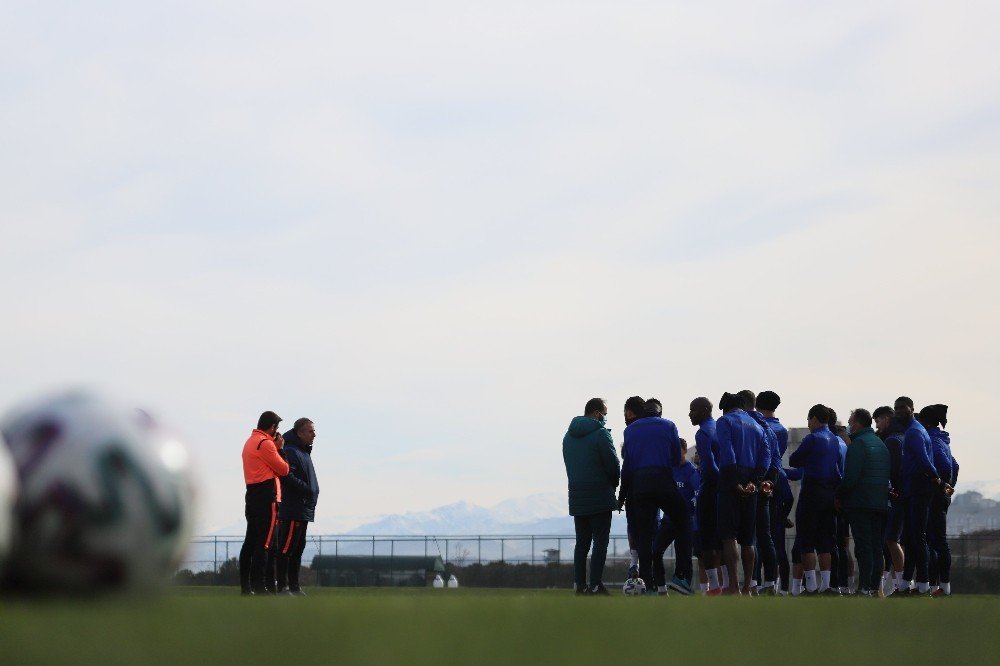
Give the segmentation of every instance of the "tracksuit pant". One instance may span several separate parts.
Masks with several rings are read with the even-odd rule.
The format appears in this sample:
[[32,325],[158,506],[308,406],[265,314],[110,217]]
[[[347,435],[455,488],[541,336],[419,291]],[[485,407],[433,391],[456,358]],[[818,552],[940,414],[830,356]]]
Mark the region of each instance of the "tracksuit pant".
[[756,553],[758,562],[762,565],[763,577],[757,577],[758,583],[762,585],[764,581],[775,581],[777,577],[777,559],[776,546],[771,527],[773,497],[767,497],[761,492],[757,497],[755,529],[756,533]]
[[927,531],[932,495],[929,491],[912,495],[908,502],[908,515],[907,528],[909,539],[909,545],[906,552],[906,558],[912,558],[915,578],[918,583],[927,583],[929,579],[928,562],[929,554],[928,550]]
[[881,583],[881,578],[883,559],[882,538],[884,527],[884,512],[874,510],[850,509],[845,512],[854,538],[859,590],[877,591]]
[[609,509],[609,511],[586,515],[574,516],[576,539],[574,554],[574,568],[576,588],[578,592],[587,588],[587,556],[592,546],[593,550],[591,558],[590,581],[590,589],[602,583],[602,578],[610,536],[612,513]]
[[950,575],[952,558],[947,538],[947,514],[952,499],[941,493],[933,495],[929,515],[927,533],[928,546],[931,554],[929,570],[929,580],[933,583],[950,583]]
[[245,515],[247,523],[245,539],[239,557],[241,591],[246,592],[261,592],[274,588],[273,558],[269,553],[269,546],[274,534],[277,518],[277,504],[275,500],[275,484],[273,480],[260,483],[247,485]]
[[691,522],[687,504],[677,487],[670,468],[645,468],[636,471],[631,496],[636,504],[635,513],[638,531],[640,577],[656,586],[665,586],[665,574],[661,550],[657,555],[654,546],[658,529],[657,520],[657,509],[664,511],[664,522],[668,522],[674,533],[676,560],[675,575],[686,580],[690,585],[692,578],[692,561]]
[[308,522],[295,520],[279,520],[277,535],[272,548],[275,552],[277,572],[277,587],[279,591],[286,587],[291,591],[300,591],[299,576],[302,555],[305,547]]

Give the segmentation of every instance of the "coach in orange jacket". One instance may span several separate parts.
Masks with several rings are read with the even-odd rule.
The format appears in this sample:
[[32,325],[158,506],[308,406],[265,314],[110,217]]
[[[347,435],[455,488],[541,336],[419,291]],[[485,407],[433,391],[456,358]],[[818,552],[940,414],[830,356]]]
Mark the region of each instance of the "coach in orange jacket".
[[282,445],[281,437],[277,433],[281,418],[273,411],[265,411],[259,418],[257,428],[253,431],[243,447],[242,460],[246,488],[245,503],[245,513],[247,524],[246,536],[239,556],[241,591],[244,596],[268,591],[265,581],[265,565],[268,559],[268,549],[276,526],[278,504],[281,500],[281,489],[279,478],[288,474],[290,465],[278,453]]

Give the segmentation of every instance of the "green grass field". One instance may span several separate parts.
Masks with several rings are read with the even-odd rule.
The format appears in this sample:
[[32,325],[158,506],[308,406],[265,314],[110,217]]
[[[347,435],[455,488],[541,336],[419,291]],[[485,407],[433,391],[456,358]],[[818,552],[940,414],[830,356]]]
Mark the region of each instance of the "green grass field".
[[875,663],[982,663],[994,661],[1000,632],[1000,597],[986,596],[901,600],[769,598],[744,599],[659,597],[578,598],[566,591],[457,589],[314,589],[304,598],[241,598],[234,588],[174,588],[157,600],[54,601],[5,600],[0,607],[0,653],[4,664],[47,663],[208,664],[477,663],[521,664],[710,662],[721,663],[764,659],[772,663]]

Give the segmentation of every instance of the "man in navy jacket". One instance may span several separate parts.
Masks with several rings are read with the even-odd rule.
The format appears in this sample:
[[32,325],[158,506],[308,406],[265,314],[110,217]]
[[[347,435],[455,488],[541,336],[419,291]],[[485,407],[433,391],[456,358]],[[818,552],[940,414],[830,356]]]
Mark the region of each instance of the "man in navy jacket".
[[697,397],[690,403],[689,414],[690,423],[699,428],[695,435],[695,440],[699,466],[700,487],[698,491],[697,510],[701,557],[701,562],[707,572],[709,589],[707,594],[714,596],[721,593],[720,577],[722,545],[718,535],[717,524],[717,511],[719,470],[718,461],[719,447],[716,428],[716,420],[712,418],[713,404],[707,397]]
[[653,540],[657,528],[656,519],[657,510],[661,509],[677,531],[675,547],[677,556],[675,574],[669,586],[683,594],[691,594],[691,545],[690,518],[687,506],[675,482],[672,469],[680,463],[682,455],[677,426],[661,416],[662,408],[658,400],[650,398],[647,402],[646,416],[633,422],[624,431],[622,482],[625,494],[635,505],[635,515],[638,531],[640,576],[654,585],[660,594],[667,594],[662,558],[657,562],[653,556]]
[[943,483],[933,463],[933,446],[928,432],[920,422],[913,417],[913,401],[904,396],[896,399],[896,417],[906,426],[903,443],[903,452],[901,473],[904,495],[907,501],[907,529],[908,539],[906,557],[912,559],[919,594],[929,594],[927,526],[933,493],[940,490]]
[[305,417],[295,421],[293,429],[284,434],[285,444],[284,455],[289,465],[289,474],[281,478],[282,490],[282,501],[278,511],[279,525],[275,542],[278,586],[279,594],[304,596],[299,583],[301,560],[306,541],[307,525],[314,520],[319,488],[311,456],[316,433],[314,423]]

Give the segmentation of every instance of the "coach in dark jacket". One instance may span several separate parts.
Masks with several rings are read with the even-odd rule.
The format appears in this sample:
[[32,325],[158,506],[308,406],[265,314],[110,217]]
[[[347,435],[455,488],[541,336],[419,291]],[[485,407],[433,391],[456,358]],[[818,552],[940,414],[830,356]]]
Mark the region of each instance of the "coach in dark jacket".
[[859,571],[859,587],[863,593],[877,593],[880,589],[883,562],[882,535],[890,483],[891,457],[888,449],[871,427],[872,417],[866,409],[855,409],[848,420],[851,442],[847,449],[844,477],[837,490],[837,498],[848,519],[854,537]]
[[[574,556],[576,590],[578,594],[594,593],[607,594],[602,579],[610,533],[612,512],[617,506],[615,491],[620,479],[620,465],[610,432],[605,427],[607,407],[603,399],[595,398],[587,402],[584,415],[573,419],[563,440],[563,454],[568,480],[569,513],[574,517],[576,540]],[[593,544],[589,587],[586,578],[586,558]]]
[[316,433],[314,423],[306,418],[300,418],[295,423],[293,429],[284,434],[285,443],[284,454],[289,466],[289,473],[281,479],[282,499],[279,509],[279,524],[277,536],[271,547],[276,553],[278,593],[304,596],[299,584],[299,572],[306,539],[307,524],[314,521],[319,486],[311,456]]

